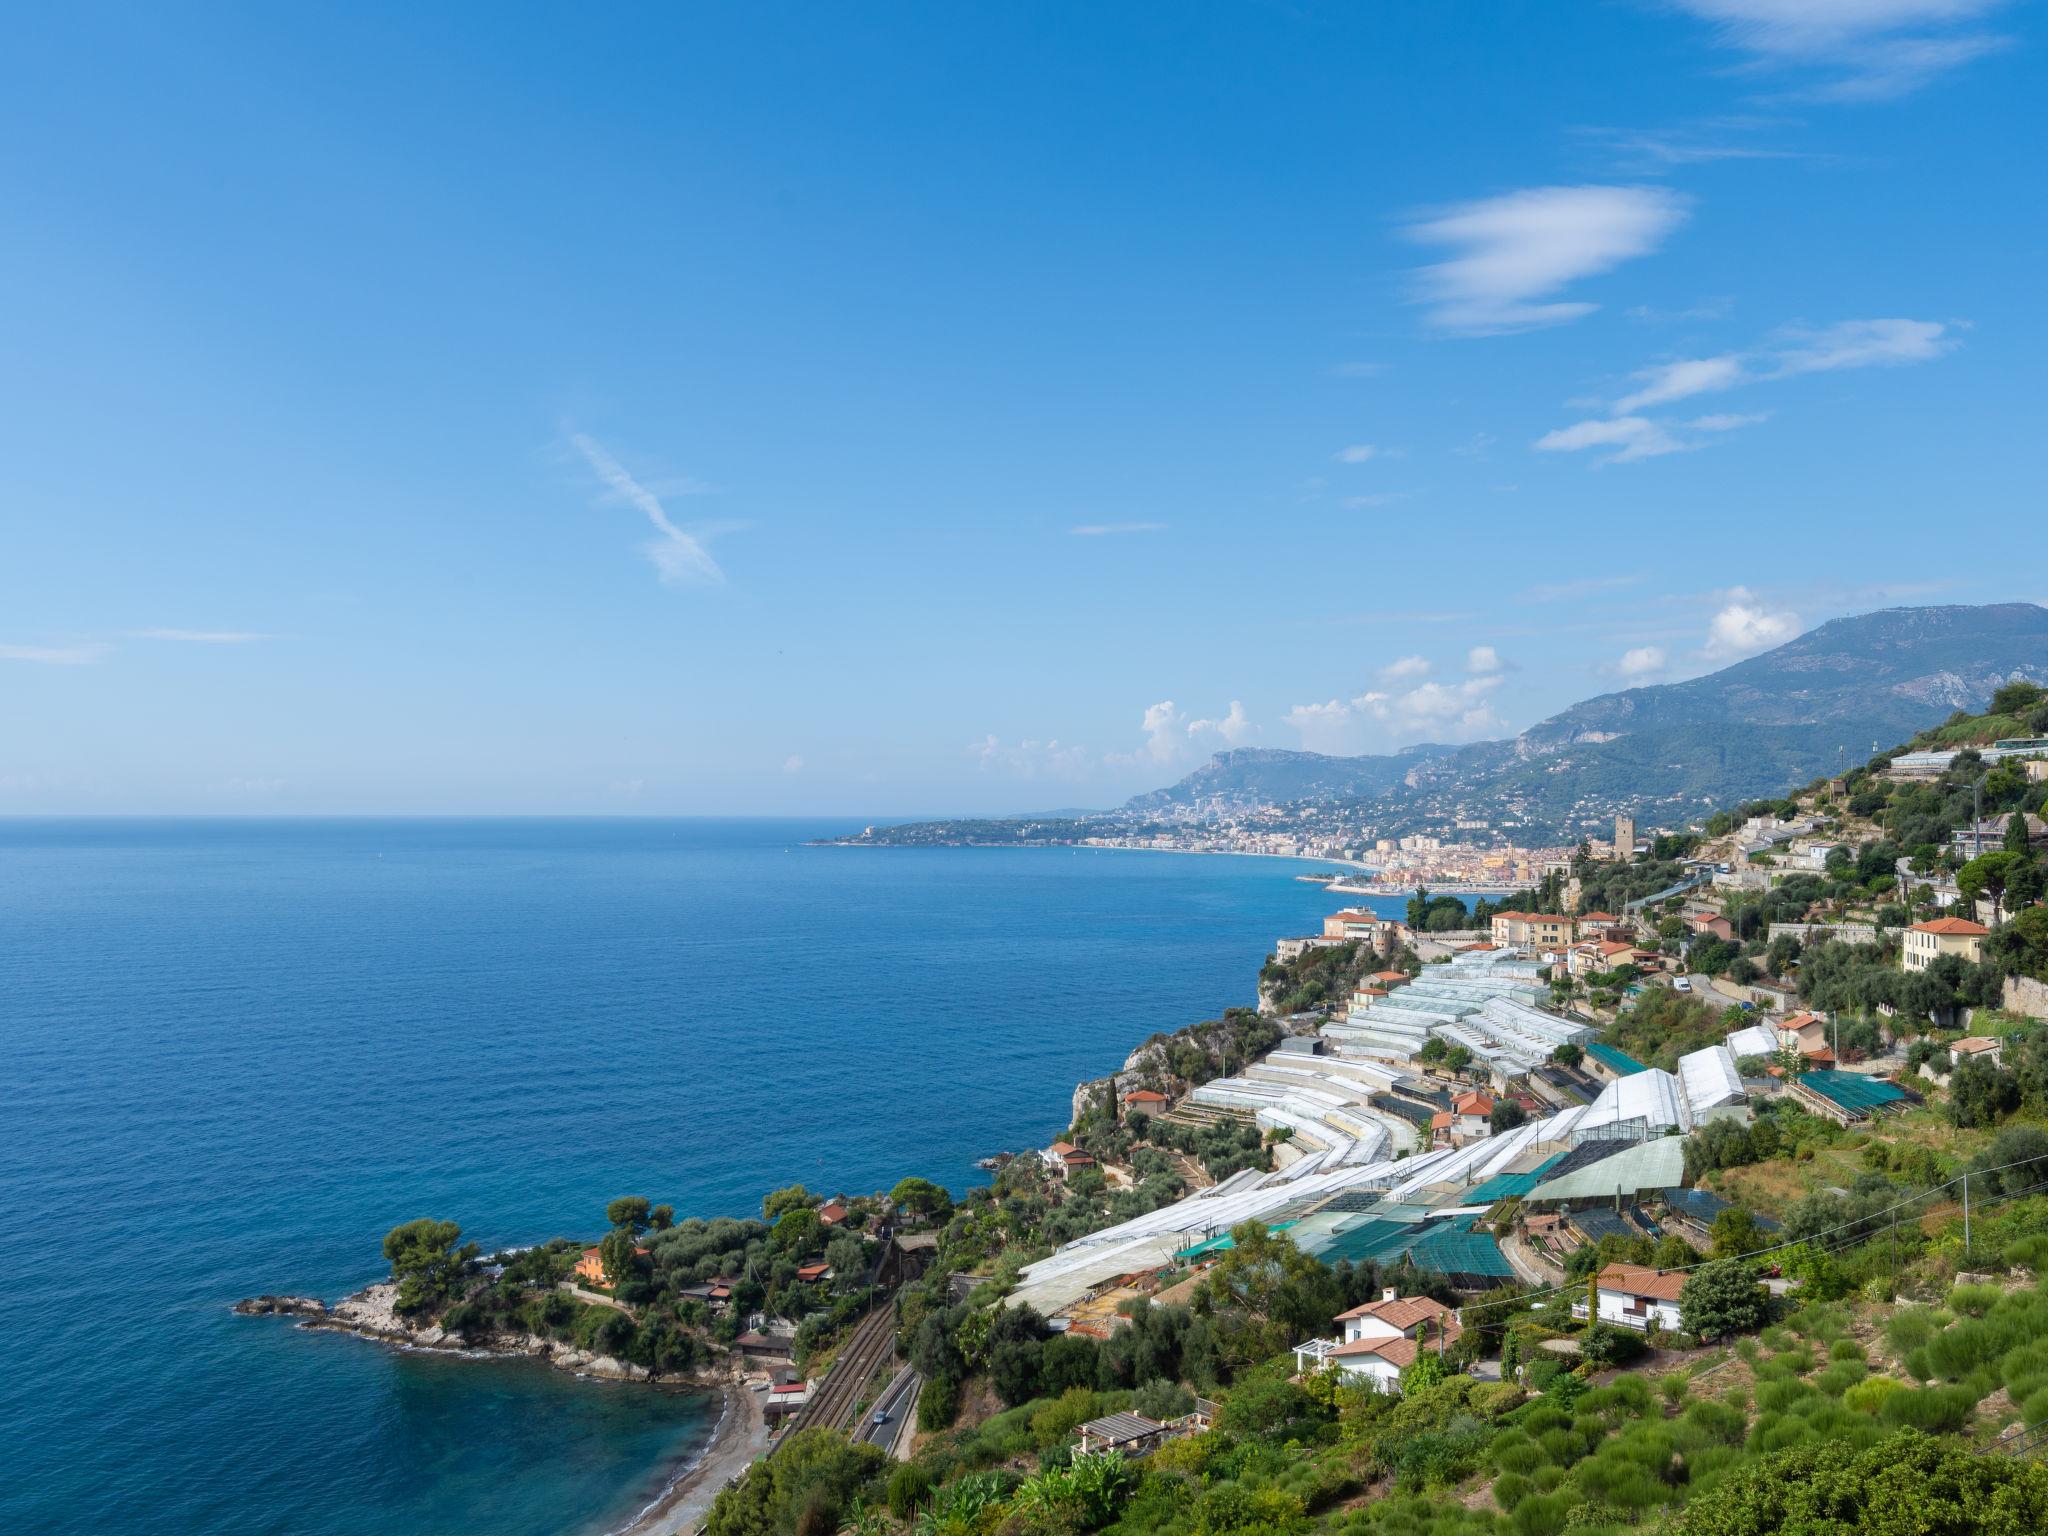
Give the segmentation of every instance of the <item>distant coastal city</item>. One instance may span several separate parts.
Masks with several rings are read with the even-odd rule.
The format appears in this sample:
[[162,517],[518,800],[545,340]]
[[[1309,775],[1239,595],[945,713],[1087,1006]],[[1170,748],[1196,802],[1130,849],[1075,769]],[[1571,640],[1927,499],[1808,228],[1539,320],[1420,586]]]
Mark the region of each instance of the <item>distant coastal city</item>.
[[[1405,895],[1420,888],[1451,894],[1487,894],[1522,888],[1569,869],[1574,847],[1519,848],[1511,843],[1499,847],[1453,842],[1423,834],[1375,839],[1368,846],[1317,838],[1297,840],[1283,835],[1235,829],[1226,822],[1214,830],[1165,831],[1127,836],[1089,835],[1077,839],[1076,846],[1324,860],[1349,866],[1351,872],[1297,877],[1327,883],[1335,893],[1380,896]],[[1605,857],[1613,844],[1603,841],[1588,846]]]

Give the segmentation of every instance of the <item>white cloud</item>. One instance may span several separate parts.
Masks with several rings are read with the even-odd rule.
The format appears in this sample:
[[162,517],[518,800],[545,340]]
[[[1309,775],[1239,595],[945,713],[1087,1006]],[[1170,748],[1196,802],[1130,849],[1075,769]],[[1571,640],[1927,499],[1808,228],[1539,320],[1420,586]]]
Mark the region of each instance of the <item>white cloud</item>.
[[1342,755],[1357,750],[1354,738],[1355,711],[1352,705],[1342,700],[1333,699],[1326,702],[1292,706],[1283,722],[1297,732],[1304,750]]
[[90,642],[66,646],[0,645],[0,660],[50,665],[76,666],[94,663],[109,652],[113,647],[101,642]]
[[641,547],[655,567],[662,582],[672,585],[722,583],[726,577],[707,549],[701,534],[687,532],[672,522],[656,494],[632,476],[604,447],[583,433],[573,433],[570,441],[613,496],[640,511],[655,529],[658,536]]
[[1503,679],[1497,672],[1452,683],[1429,681],[1404,691],[1369,691],[1350,698],[1293,706],[1283,721],[1299,734],[1304,749],[1342,754],[1362,750],[1372,725],[1382,726],[1398,741],[1426,738],[1438,740],[1472,740],[1502,731],[1502,723],[1488,701]]
[[1646,645],[1625,650],[1614,669],[1622,678],[1634,681],[1640,681],[1662,674],[1668,663],[1668,654],[1662,646]]
[[1071,527],[1070,533],[1077,536],[1095,537],[1165,532],[1169,526],[1163,522],[1127,522],[1125,523],[1087,524]]
[[1680,9],[1716,26],[1723,45],[1744,51],[1760,66],[1817,68],[1830,76],[1810,93],[1830,100],[1895,98],[2004,45],[2005,39],[1976,27],[1978,20],[2001,6],[2004,0],[1671,0]]
[[1762,423],[1769,419],[1769,412],[1753,412],[1749,413],[1720,413],[1704,415],[1691,419],[1683,424],[1692,431],[1712,433],[1727,432]]
[[1344,510],[1358,511],[1394,505],[1410,498],[1413,492],[1386,491],[1347,496],[1340,499],[1340,505]]
[[1499,655],[1495,647],[1488,645],[1477,645],[1468,650],[1466,669],[1472,675],[1484,675],[1506,670],[1506,664]]
[[1388,683],[1426,677],[1432,670],[1432,664],[1425,658],[1419,655],[1411,655],[1399,659],[1380,668],[1378,674],[1381,680]]
[[1744,380],[1743,362],[1739,356],[1726,355],[1665,363],[1641,370],[1631,376],[1643,385],[1640,389],[1615,401],[1611,409],[1616,415],[1631,415],[1649,406],[1662,404],[1699,394],[1731,388]]
[[1228,745],[1236,746],[1251,738],[1257,732],[1245,712],[1241,701],[1232,700],[1227,714],[1219,720],[1200,719],[1189,721],[1186,730],[1191,741],[1199,742],[1212,735]]
[[1800,334],[1776,354],[1777,376],[1876,366],[1894,366],[1934,360],[1959,345],[1943,323],[1896,318],[1845,321],[1820,331]]
[[235,645],[252,643],[271,638],[259,632],[194,630],[174,628],[150,628],[127,632],[131,638],[211,645]]
[[1197,719],[1186,716],[1172,700],[1155,703],[1145,710],[1140,725],[1146,740],[1136,756],[1122,761],[1148,760],[1155,765],[1170,766],[1208,749],[1216,742],[1236,746],[1254,734],[1254,728],[1244,711],[1241,701],[1232,700],[1227,714],[1219,719]]
[[1769,649],[1795,638],[1803,628],[1798,614],[1787,610],[1771,611],[1757,594],[1739,586],[1726,593],[1727,603],[1712,617],[1702,656],[1711,661],[1732,661]]
[[1354,444],[1339,450],[1333,457],[1338,462],[1346,464],[1359,464],[1367,462],[1374,458],[1379,451],[1374,444]]
[[1452,257],[1419,273],[1420,289],[1433,325],[1470,334],[1510,332],[1569,322],[1594,310],[1594,303],[1551,298],[1568,285],[1654,251],[1686,216],[1687,200],[1661,187],[1588,185],[1532,188],[1441,209],[1405,231],[1414,242],[1453,248]]
[[1044,778],[1070,781],[1084,779],[1093,774],[1095,764],[1086,747],[1064,745],[1056,739],[1044,741],[1025,739],[1008,745],[991,733],[981,741],[970,745],[968,750],[976,756],[981,770],[1003,772],[1017,778],[1031,780]]
[[783,772],[787,774],[794,774],[801,773],[806,767],[805,759],[801,755],[791,754],[783,762]]

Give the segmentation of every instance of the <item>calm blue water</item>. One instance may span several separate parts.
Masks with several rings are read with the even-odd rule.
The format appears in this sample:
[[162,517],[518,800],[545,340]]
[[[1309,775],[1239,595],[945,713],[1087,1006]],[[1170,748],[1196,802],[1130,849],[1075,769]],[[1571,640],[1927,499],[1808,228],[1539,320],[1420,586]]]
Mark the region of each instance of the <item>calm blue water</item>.
[[705,1398],[579,1381],[525,1362],[486,1364],[402,1352],[227,1314],[233,1299],[262,1290],[338,1295],[377,1276],[382,1233],[419,1214],[457,1219],[486,1247],[600,1230],[608,1197],[643,1192],[688,1214],[751,1214],[765,1189],[801,1179],[819,1190],[871,1190],[916,1172],[962,1188],[982,1154],[1041,1142],[1064,1123],[1072,1083],[1114,1067],[1140,1038],[1252,1000],[1256,968],[1274,935],[1307,930],[1333,901],[1282,861],[1105,852],[809,849],[802,840],[843,827],[782,822],[0,822],[0,1241],[13,1259],[0,1294],[0,1529],[408,1536],[602,1531],[642,1506],[707,1430]]

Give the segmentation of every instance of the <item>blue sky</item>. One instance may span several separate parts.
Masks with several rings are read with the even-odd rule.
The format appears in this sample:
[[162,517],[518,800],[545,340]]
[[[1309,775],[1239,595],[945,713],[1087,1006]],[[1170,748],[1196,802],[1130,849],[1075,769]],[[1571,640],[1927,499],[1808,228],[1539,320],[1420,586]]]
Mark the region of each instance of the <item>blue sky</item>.
[[1355,751],[1512,732],[1587,694],[1707,670],[1840,614],[1901,602],[2043,600],[2042,7],[2033,0],[1411,0],[1406,3],[524,7],[65,7],[12,28],[0,71],[0,812],[932,813],[1114,803],[1233,743]]

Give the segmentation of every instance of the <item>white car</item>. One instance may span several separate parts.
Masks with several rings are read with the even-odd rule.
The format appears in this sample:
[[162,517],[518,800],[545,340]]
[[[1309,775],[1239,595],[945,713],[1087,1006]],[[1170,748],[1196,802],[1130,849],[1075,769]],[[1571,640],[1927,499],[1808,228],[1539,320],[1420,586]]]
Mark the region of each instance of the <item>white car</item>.
[[1676,991],[1682,993],[1689,993],[1693,990],[1692,983],[1689,977],[1682,976],[1675,979],[1673,986]]

